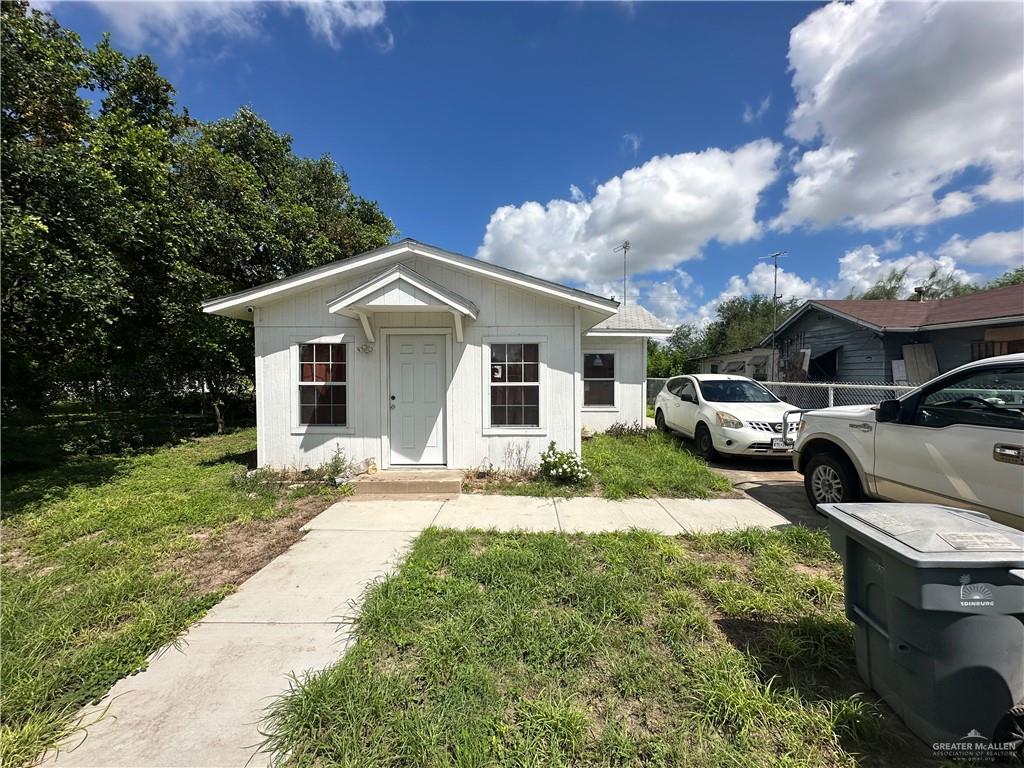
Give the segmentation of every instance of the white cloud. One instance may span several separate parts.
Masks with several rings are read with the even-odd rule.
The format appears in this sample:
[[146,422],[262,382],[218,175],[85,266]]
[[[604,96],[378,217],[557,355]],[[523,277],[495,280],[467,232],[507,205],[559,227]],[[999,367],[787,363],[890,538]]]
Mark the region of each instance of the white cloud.
[[[1024,197],[1024,64],[1024,5],[1017,3],[857,3],[834,3],[813,13],[791,31],[789,55],[797,101],[786,133],[806,146],[798,155],[784,210],[772,224],[782,230],[803,224],[819,227],[841,222],[864,229],[921,225],[967,212],[988,200],[1010,201]],[[988,180],[972,188],[949,190],[962,172],[970,168],[982,169]]]
[[[109,0],[92,4],[112,26],[117,37],[136,49],[154,43],[173,53],[187,46],[194,38],[215,35],[240,38],[255,37],[261,34],[266,13],[272,4],[245,0],[192,0],[188,2],[137,2],[133,0]],[[337,49],[343,37],[347,32],[375,30],[381,33],[380,46],[388,51],[394,42],[385,24],[386,9],[383,0],[286,0],[284,7],[298,9],[303,15],[312,33]]]
[[987,266],[995,265],[1009,267],[1024,265],[1024,230],[1002,232],[989,232],[973,239],[964,239],[959,234],[952,237],[937,249],[937,253],[966,263]]
[[[922,251],[891,259],[882,258],[883,248],[866,244],[845,253],[838,261],[838,273],[834,278],[822,280],[815,278],[806,279],[781,267],[778,274],[778,292],[782,300],[819,298],[842,299],[865,291],[894,269],[907,269],[905,292],[908,296],[915,285],[922,284],[935,267],[942,273],[952,273],[959,281],[976,282],[982,279],[979,275],[968,272],[957,265],[956,260],[940,250],[935,256]],[[683,312],[683,322],[705,324],[713,319],[718,305],[730,298],[755,294],[771,296],[773,289],[773,269],[771,264],[759,261],[746,276],[732,275],[724,288],[716,297],[700,306]]]
[[573,202],[580,202],[585,199],[585,195],[579,187],[574,184],[570,184],[570,200]]
[[674,268],[679,262],[699,258],[704,245],[713,238],[723,243],[740,243],[760,236],[762,230],[755,213],[762,192],[775,178],[780,145],[760,139],[731,151],[713,148],[697,153],[657,156],[597,186],[593,198],[574,200],[554,199],[545,204],[534,201],[497,208],[492,215],[476,257],[545,278],[593,285],[621,277],[622,261],[613,249],[625,239],[630,240],[629,269],[631,275]]
[[744,122],[748,124],[759,121],[769,109],[771,100],[770,95],[763,98],[757,108],[753,109],[749,103],[744,104],[744,111],[742,117]]
[[642,142],[642,138],[637,133],[625,133],[622,138],[622,151],[633,156],[637,156]]

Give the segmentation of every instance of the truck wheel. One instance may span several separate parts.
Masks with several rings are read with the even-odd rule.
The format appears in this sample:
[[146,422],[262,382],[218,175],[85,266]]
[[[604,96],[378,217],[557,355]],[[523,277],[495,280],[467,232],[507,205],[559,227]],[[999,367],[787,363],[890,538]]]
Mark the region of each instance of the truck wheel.
[[818,504],[829,503],[856,502],[860,497],[860,486],[856,471],[846,460],[827,453],[819,453],[810,459],[804,471],[804,484],[807,497],[816,510]]
[[714,446],[712,436],[707,426],[703,423],[699,423],[695,431],[694,439],[698,455],[707,461],[713,461],[718,455]]
[[664,415],[661,409],[657,409],[655,417],[655,424],[657,429],[662,432],[668,432],[667,425],[665,421]]

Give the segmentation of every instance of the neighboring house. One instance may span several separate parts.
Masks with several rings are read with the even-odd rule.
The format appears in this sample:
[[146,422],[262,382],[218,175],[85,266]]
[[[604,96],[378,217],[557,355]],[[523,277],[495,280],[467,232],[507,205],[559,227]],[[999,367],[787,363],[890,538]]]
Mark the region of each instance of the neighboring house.
[[715,355],[709,355],[697,359],[700,373],[706,374],[723,373],[742,375],[761,381],[768,380],[770,376],[772,353],[771,347],[757,346]]
[[[1024,350],[1024,284],[945,299],[931,300],[809,300],[775,329],[782,379],[789,380],[908,383],[919,383],[973,360]],[[761,343],[771,346],[771,335]]]
[[622,307],[615,301],[405,238],[395,244],[204,303],[203,311],[254,323],[259,466],[316,466],[330,459],[338,448],[353,459],[375,458],[380,466],[445,466],[465,469],[488,461],[502,466],[508,449],[526,445],[534,459],[553,440],[560,448],[579,450],[582,427],[600,431],[616,421],[630,422],[645,419],[646,337],[666,337],[671,330],[640,306]]

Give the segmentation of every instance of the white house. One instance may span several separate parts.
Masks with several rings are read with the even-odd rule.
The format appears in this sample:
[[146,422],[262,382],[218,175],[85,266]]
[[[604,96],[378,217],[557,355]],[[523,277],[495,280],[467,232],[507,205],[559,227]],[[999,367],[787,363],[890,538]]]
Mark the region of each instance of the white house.
[[375,458],[381,468],[404,466],[474,467],[487,460],[501,467],[509,444],[526,444],[534,460],[551,440],[562,448],[579,450],[582,427],[598,432],[614,423],[645,419],[646,338],[666,336],[670,330],[640,306],[631,306],[412,240],[406,240],[202,304],[205,312],[254,323],[259,465],[278,467],[316,466],[330,459],[339,448],[353,459]]

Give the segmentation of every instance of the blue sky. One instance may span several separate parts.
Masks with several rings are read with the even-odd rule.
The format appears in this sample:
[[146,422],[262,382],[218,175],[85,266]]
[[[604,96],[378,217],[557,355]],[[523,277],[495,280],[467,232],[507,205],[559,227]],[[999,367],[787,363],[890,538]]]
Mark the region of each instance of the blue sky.
[[702,321],[724,296],[772,289],[762,255],[787,249],[781,288],[785,296],[845,296],[870,284],[895,264],[920,277],[935,265],[981,280],[1024,261],[1022,150],[1024,143],[1024,18],[1021,5],[884,5],[633,3],[199,3],[58,3],[45,6],[91,45],[106,30],[123,51],[149,53],[177,87],[179,103],[200,119],[220,118],[247,104],[293,138],[297,153],[330,154],[350,173],[355,191],[377,200],[406,236],[619,297],[622,264],[612,247],[627,236],[632,242],[632,286],[643,303],[668,321]]

